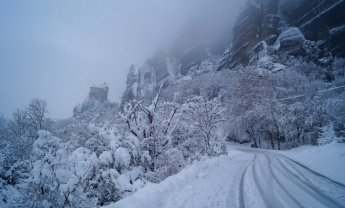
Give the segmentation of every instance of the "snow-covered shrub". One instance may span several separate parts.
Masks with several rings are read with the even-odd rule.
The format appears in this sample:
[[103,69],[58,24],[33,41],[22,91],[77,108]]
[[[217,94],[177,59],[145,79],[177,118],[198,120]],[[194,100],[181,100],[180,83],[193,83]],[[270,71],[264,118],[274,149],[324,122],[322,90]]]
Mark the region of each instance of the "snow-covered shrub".
[[39,137],[33,144],[33,152],[34,156],[39,157],[44,157],[48,155],[52,155],[53,156],[55,155],[57,150],[59,149],[61,144],[61,140],[59,138],[52,136],[50,132],[44,130],[40,130],[38,133]]
[[115,164],[118,170],[122,170],[128,168],[130,163],[131,157],[128,150],[124,148],[121,147],[117,149],[114,154],[115,160]]
[[133,101],[125,106],[123,116],[122,114],[123,122],[127,124],[128,130],[128,134],[133,135],[130,137],[135,137],[134,141],[138,142],[143,151],[147,151],[149,154],[150,163],[148,168],[154,171],[156,168],[156,164],[158,156],[161,154],[171,146],[171,136],[174,132],[176,128],[178,119],[180,115],[181,106],[175,102],[173,103],[168,102],[164,102],[160,100],[161,92],[160,89],[150,106],[145,106],[142,102],[138,101]]
[[157,177],[158,177],[162,180],[169,176],[173,175],[177,173],[184,167],[186,162],[185,161],[182,151],[176,148],[172,148],[167,150],[158,157],[156,166],[157,168],[156,173],[157,171]]
[[320,136],[318,140],[318,145],[325,145],[334,142],[341,142],[344,140],[336,136],[334,129],[334,127],[333,123],[330,123],[321,128],[321,131]]
[[60,182],[56,176],[60,167],[60,163],[62,159],[63,155],[60,154],[59,150],[63,147],[59,138],[52,136],[50,132],[42,130],[38,132],[39,138],[34,142],[33,147],[33,159],[35,160],[32,165],[31,175],[30,182],[33,188],[35,193],[40,200],[45,199],[50,206],[57,206],[63,199],[63,198],[59,191]]
[[102,152],[99,156],[99,162],[104,165],[109,165],[113,163],[114,162],[113,153],[112,151],[106,151]]

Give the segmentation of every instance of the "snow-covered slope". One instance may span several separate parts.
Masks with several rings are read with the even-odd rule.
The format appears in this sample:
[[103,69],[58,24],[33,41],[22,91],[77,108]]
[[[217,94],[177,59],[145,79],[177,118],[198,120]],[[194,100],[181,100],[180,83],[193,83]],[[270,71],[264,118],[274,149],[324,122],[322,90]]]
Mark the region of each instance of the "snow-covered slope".
[[245,169],[252,160],[253,156],[236,150],[231,150],[228,155],[200,161],[190,166],[179,173],[168,178],[159,184],[148,184],[143,188],[135,193],[135,194],[105,208],[160,208],[164,207],[169,208],[187,207],[189,208],[212,207],[236,207],[237,201],[230,199],[237,198],[239,194],[236,185],[237,181],[233,179],[240,177],[240,173]]

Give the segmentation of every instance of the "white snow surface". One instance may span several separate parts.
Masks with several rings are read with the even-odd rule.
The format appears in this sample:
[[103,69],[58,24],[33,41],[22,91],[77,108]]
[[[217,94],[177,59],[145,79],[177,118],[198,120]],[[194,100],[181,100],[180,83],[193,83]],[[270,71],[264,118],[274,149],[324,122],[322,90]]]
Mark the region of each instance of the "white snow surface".
[[229,200],[234,196],[238,196],[236,185],[233,179],[239,177],[237,169],[244,169],[252,159],[252,155],[240,152],[241,151],[231,150],[228,155],[218,157],[211,159],[207,159],[197,162],[183,170],[179,173],[170,177],[158,184],[149,183],[132,195],[114,204],[106,206],[106,208],[173,208],[186,207],[190,208],[211,207],[236,207],[237,200]]
[[99,155],[99,160],[102,164],[107,165],[111,164],[112,162],[113,164],[113,152],[111,151],[106,151],[104,152]]
[[281,153],[310,168],[326,176],[343,184],[345,184],[345,144],[343,143],[334,142],[328,145],[318,146],[312,146],[308,145],[299,147],[288,151],[283,151]]
[[340,184],[345,182],[345,144],[332,143],[324,146],[306,146],[287,151],[279,151],[252,149],[245,146],[229,146],[228,155],[221,156],[196,162],[175,175],[170,177],[158,184],[149,183],[132,195],[106,207],[107,208],[204,208],[218,208],[241,207],[259,208],[264,207],[345,207],[345,185]]
[[121,147],[119,148],[115,151],[114,157],[115,155],[115,163],[120,166],[125,167],[129,167],[131,157],[127,149]]

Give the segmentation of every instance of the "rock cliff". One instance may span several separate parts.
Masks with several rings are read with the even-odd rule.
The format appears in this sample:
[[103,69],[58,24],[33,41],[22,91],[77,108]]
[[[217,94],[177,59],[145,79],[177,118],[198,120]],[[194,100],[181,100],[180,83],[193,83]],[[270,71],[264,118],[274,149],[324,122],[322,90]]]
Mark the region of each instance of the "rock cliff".
[[[242,11],[238,16],[231,33],[225,33],[228,38],[220,38],[217,44],[204,45],[196,40],[195,32],[188,30],[179,37],[170,50],[158,52],[150,58],[139,68],[131,67],[127,79],[127,87],[122,98],[122,104],[133,99],[137,99],[150,102],[160,85],[164,83],[166,87],[173,87],[201,75],[208,72],[228,68],[232,69],[238,65],[252,65],[275,72],[280,71],[286,68],[286,62],[291,61],[292,56],[302,60],[307,63],[312,62],[329,70],[336,57],[345,57],[345,0],[248,0]],[[227,40],[232,38],[231,47]]]
[[[241,64],[248,65],[251,60],[251,56],[258,45],[263,41],[269,46],[273,46],[281,34],[285,32],[285,36],[288,35],[286,31],[292,28],[296,28],[300,30],[306,40],[313,41],[320,50],[320,57],[330,52],[332,56],[341,57],[345,57],[345,44],[343,40],[345,36],[345,0],[249,0],[244,9],[238,17],[233,32],[233,41],[230,53],[228,52],[220,65],[219,69],[226,68],[230,68],[236,65]],[[279,49],[284,50],[285,45],[281,45]],[[295,55],[305,55],[301,50],[302,54],[292,54]],[[288,43],[287,48],[292,47]],[[289,32],[295,32],[290,30]]]
[[104,83],[100,85],[94,85],[90,87],[89,95],[89,99],[95,99],[99,101],[107,101],[108,99],[108,94],[109,88],[107,84],[105,83]]
[[104,115],[106,111],[110,111],[117,110],[118,106],[118,104],[117,103],[113,103],[108,100],[108,93],[109,89],[108,84],[104,83],[102,84],[96,85],[92,85],[90,88],[89,94],[88,96],[82,104],[78,104],[78,105],[74,107],[73,112],[74,117],[79,116],[80,116],[86,113],[100,115],[102,112]]

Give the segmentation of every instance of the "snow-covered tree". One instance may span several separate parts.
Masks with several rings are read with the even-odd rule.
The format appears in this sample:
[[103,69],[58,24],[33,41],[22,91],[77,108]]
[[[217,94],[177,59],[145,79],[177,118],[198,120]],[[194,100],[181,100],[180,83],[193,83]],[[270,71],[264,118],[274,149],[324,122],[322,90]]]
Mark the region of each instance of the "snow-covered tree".
[[219,138],[217,134],[217,129],[223,120],[224,120],[223,113],[224,110],[218,98],[214,98],[210,100],[208,100],[203,97],[197,96],[199,97],[194,97],[188,102],[187,107],[188,105],[186,112],[189,117],[189,121],[195,129],[203,138],[204,150],[208,155],[216,155],[220,153],[224,150],[220,142],[219,141],[223,138]]
[[317,143],[319,145],[325,145],[331,143],[335,141],[340,141],[340,138],[337,137],[334,130],[334,126],[333,123],[330,123],[321,128],[321,131],[320,136]]
[[160,96],[161,90],[159,90],[156,96],[153,100],[150,106],[145,106],[142,102],[134,100],[132,103],[128,103],[125,107],[122,117],[127,125],[129,131],[133,136],[137,137],[141,144],[142,149],[148,151],[151,159],[150,170],[156,170],[156,161],[160,154],[162,154],[171,144],[171,135],[174,133],[179,115],[179,109],[182,106],[175,102],[171,103],[171,102],[160,101]]

